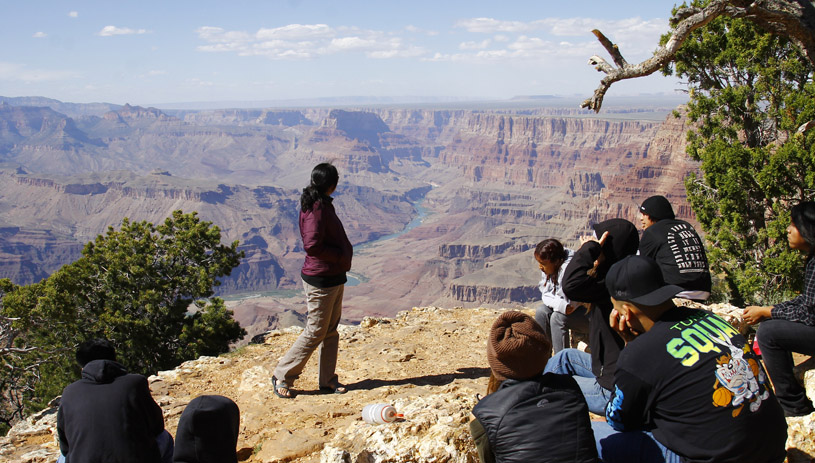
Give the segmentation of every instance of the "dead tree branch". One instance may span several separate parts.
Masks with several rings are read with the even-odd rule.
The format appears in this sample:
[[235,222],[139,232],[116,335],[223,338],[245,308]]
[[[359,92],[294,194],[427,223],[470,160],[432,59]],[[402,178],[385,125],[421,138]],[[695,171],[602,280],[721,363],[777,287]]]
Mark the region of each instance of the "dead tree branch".
[[599,71],[606,74],[595,91],[592,97],[583,101],[581,107],[599,111],[606,93],[614,82],[653,74],[672,61],[678,50],[692,32],[720,16],[744,18],[771,32],[788,38],[800,47],[807,58],[815,66],[815,4],[810,0],[712,0],[705,8],[687,7],[678,9],[672,19],[673,33],[665,44],[657,48],[652,57],[640,63],[634,64],[627,63],[617,46],[598,30],[593,31],[598,40],[612,57],[616,67],[597,55],[591,57],[588,62]]

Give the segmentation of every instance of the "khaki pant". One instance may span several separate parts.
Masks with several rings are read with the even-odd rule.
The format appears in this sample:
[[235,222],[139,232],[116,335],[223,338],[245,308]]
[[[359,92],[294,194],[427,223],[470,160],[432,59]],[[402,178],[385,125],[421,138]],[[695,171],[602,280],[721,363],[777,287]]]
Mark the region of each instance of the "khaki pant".
[[289,350],[280,360],[273,373],[278,382],[278,387],[291,387],[293,383],[301,374],[309,358],[316,348],[320,345],[319,364],[319,387],[328,387],[335,388],[338,384],[338,377],[335,373],[337,360],[339,336],[337,330],[341,316],[344,285],[340,285],[327,288],[320,288],[310,285],[304,281],[303,285],[306,293],[308,310],[306,325],[303,331]]

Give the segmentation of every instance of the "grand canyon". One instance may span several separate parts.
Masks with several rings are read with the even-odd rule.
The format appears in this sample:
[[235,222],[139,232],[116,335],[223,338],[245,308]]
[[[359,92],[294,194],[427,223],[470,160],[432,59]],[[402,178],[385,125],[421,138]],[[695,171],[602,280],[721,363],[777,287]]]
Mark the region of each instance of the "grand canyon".
[[366,316],[389,316],[414,306],[508,307],[529,305],[539,298],[537,285],[540,275],[531,253],[539,240],[555,236],[574,248],[593,223],[616,216],[636,221],[636,205],[647,196],[664,193],[674,204],[679,217],[693,220],[685,199],[683,179],[698,166],[685,155],[687,121],[675,107],[609,109],[597,116],[574,109],[523,104],[445,107],[422,106],[179,110],[101,104],[70,104],[44,98],[0,98],[0,276],[21,285],[36,282],[80,256],[83,244],[126,218],[160,222],[174,210],[193,211],[219,227],[226,242],[238,240],[246,258],[218,288],[250,335],[301,321],[304,308],[299,273],[304,255],[297,227],[299,196],[315,163],[332,161],[342,174],[334,203],[355,248],[351,282],[346,288],[344,318],[352,323]]

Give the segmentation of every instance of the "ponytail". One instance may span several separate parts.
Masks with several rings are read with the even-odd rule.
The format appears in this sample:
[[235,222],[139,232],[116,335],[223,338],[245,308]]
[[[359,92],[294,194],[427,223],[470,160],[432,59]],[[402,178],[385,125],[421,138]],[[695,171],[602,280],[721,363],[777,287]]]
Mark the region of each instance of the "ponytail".
[[311,173],[311,179],[309,185],[304,188],[300,199],[301,211],[306,212],[311,210],[316,202],[321,200],[326,196],[328,191],[337,186],[339,178],[337,169],[331,163],[321,163],[314,167]]

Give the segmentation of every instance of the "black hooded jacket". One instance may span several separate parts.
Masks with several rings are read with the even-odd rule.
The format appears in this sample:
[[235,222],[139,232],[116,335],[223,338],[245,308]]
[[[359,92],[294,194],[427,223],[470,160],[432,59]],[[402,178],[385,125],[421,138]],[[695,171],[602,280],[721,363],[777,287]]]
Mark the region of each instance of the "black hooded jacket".
[[176,434],[173,461],[177,463],[237,463],[236,447],[239,431],[239,407],[229,398],[217,395],[205,395],[197,397],[190,402],[184,410],[180,418]]
[[82,378],[66,387],[63,392],[57,418],[57,426],[60,448],[68,463],[160,463],[160,456],[156,438],[164,429],[163,413],[151,395],[147,380],[143,375],[129,374],[122,365],[112,360],[95,360],[86,364],[82,371]]
[[[592,309],[589,315],[590,323],[589,343],[591,350],[592,370],[599,384],[607,390],[613,390],[614,373],[618,356],[625,342],[609,325],[609,316],[613,307],[604,280],[610,266],[625,257],[636,253],[639,243],[637,228],[630,222],[624,219],[611,219],[598,223],[593,227],[599,240],[607,230],[609,234],[602,247],[595,241],[586,242],[574,255],[565,271],[562,283],[564,294],[573,301],[592,303]],[[595,277],[588,274],[597,259],[603,253],[605,261],[598,267]]]

